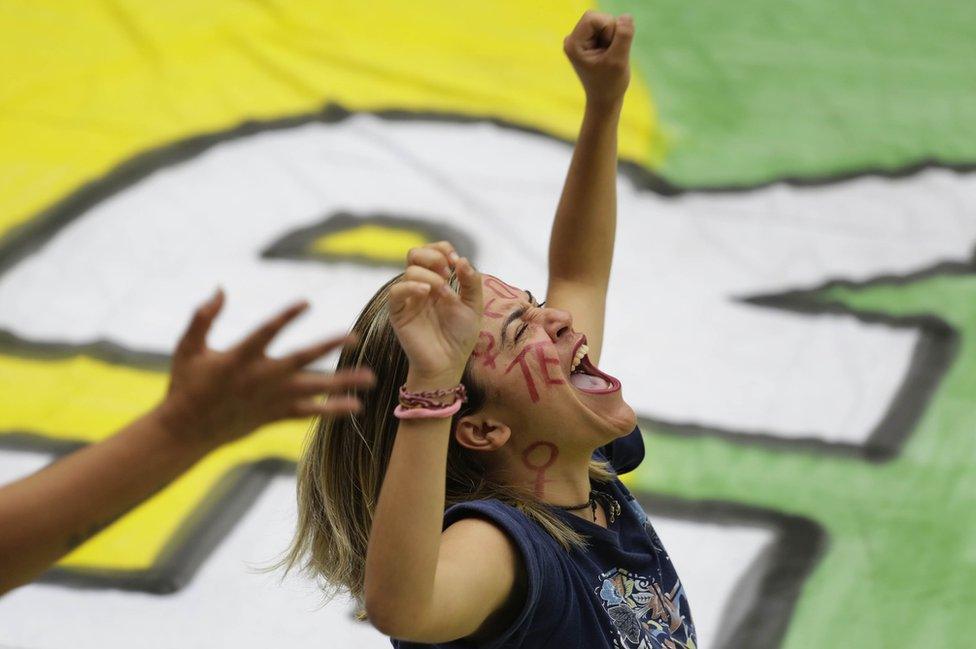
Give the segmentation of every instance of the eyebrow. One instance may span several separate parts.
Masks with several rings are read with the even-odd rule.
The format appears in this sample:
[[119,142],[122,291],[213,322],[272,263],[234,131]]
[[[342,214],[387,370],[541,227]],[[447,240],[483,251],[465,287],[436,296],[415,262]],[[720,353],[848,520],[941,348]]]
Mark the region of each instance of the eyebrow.
[[[501,330],[501,345],[505,347],[507,335],[507,329],[512,322],[524,315],[528,308],[527,306],[522,306],[514,310],[508,315],[503,323]],[[529,302],[534,306],[535,304],[535,300],[530,291],[526,290]]]

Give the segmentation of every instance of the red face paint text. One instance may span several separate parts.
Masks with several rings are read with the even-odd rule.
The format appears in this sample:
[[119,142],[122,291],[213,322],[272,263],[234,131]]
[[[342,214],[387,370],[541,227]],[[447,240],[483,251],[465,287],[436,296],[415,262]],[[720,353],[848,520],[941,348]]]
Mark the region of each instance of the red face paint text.
[[527,344],[505,370],[506,375],[517,363],[520,367],[532,403],[539,402],[539,393],[526,357],[531,353],[535,356],[542,375],[544,385],[558,385],[566,383],[560,378],[549,375],[549,365],[559,365],[559,359],[546,356],[546,343],[539,343]]

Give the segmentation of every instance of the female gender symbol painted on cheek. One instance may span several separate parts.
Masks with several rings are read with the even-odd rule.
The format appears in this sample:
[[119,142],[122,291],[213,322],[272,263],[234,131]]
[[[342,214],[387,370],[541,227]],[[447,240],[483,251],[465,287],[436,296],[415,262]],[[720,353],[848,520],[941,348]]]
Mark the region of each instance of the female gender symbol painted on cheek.
[[521,454],[522,462],[525,467],[536,472],[534,484],[534,491],[536,496],[540,498],[544,496],[545,472],[556,460],[559,454],[558,447],[550,442],[540,441],[528,446]]
[[494,336],[489,332],[483,330],[479,332],[479,341],[472,353],[472,357],[481,358],[484,366],[492,369],[496,368],[495,361],[497,357],[497,352],[493,352],[496,342]]

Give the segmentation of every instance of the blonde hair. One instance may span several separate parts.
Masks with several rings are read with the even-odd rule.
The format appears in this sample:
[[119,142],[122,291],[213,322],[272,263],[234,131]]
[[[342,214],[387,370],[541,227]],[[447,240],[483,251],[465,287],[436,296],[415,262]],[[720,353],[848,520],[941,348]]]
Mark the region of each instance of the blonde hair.
[[[346,591],[362,606],[367,545],[372,519],[398,426],[392,412],[398,401],[398,389],[406,380],[408,362],[388,318],[389,289],[403,276],[399,274],[380,288],[359,315],[352,329],[359,335],[359,344],[343,349],[337,364],[338,370],[364,365],[373,369],[378,379],[375,388],[359,395],[364,406],[359,414],[318,419],[298,465],[298,519],[296,533],[285,557],[276,565],[289,571],[296,566],[320,581],[327,598]],[[539,525],[568,551],[585,545],[585,539],[525,489],[492,481],[474,453],[464,448],[452,437],[448,450],[445,507],[471,500],[496,499],[515,507]],[[469,366],[461,377],[469,398],[452,420],[452,427],[462,417],[478,412],[489,399],[485,389],[474,379]],[[590,479],[605,483],[613,478],[612,470],[604,462],[590,461]],[[451,286],[457,291],[457,279],[451,276]]]

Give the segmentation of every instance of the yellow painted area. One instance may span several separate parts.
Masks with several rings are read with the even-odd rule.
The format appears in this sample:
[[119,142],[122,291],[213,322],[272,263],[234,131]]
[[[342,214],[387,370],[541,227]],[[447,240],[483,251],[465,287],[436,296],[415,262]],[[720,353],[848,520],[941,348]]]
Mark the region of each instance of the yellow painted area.
[[368,224],[323,236],[313,242],[311,250],[321,253],[364,257],[386,262],[402,262],[410,249],[428,243],[427,238],[420,233],[406,229]]
[[91,442],[101,439],[156,403],[166,390],[165,375],[123,366],[112,365],[85,357],[74,357],[62,360],[32,360],[0,355],[0,392],[3,396],[0,412],[0,430],[32,431],[63,440]]
[[[404,0],[260,2],[173,0],[167,2],[51,0],[7,5],[0,28],[0,57],[5,62],[0,105],[0,235],[137,154],[196,135],[223,131],[250,119],[264,120],[313,113],[332,101],[350,110],[397,110],[491,116],[567,138],[576,138],[584,95],[562,51],[562,40],[591,2],[561,0],[473,2],[430,0],[421,4]],[[620,155],[653,166],[662,158],[661,142],[647,86],[636,70],[621,120]]]
[[70,567],[109,567],[113,569],[138,570],[149,568],[180,526],[196,509],[222,478],[237,466],[269,458],[298,459],[303,438],[309,427],[308,423],[290,421],[269,426],[236,443],[211,454],[170,486],[131,512],[119,521],[80,547],[62,561],[60,565]]
[[[94,442],[105,438],[153,406],[164,395],[168,379],[165,374],[114,365],[85,356],[53,361],[31,360],[2,356],[0,360],[0,391],[4,396],[0,410],[0,430],[32,431],[56,439]],[[62,561],[60,565],[138,570],[150,567],[172,535],[226,473],[240,464],[270,458],[297,460],[309,422],[289,421],[266,427],[247,438],[213,453],[170,486],[76,550]]]

